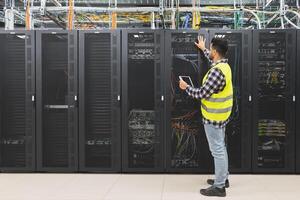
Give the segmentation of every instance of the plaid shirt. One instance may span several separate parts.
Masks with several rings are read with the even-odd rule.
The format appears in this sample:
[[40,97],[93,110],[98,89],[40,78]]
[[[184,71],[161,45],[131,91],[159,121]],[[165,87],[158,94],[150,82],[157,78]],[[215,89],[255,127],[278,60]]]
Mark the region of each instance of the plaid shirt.
[[[208,98],[214,94],[218,93],[223,90],[226,84],[225,76],[224,75],[221,70],[217,68],[212,68],[214,69],[210,69],[208,73],[207,78],[204,83],[200,88],[194,88],[190,86],[187,87],[186,91],[188,95],[193,97],[197,99]],[[225,127],[229,120],[219,122],[215,121],[213,121],[203,118],[203,123],[206,124],[211,124],[217,128],[221,128]],[[214,63],[209,58],[209,50],[205,49],[204,54],[209,61],[211,65],[211,68],[215,66],[220,63],[226,63],[229,61],[226,59],[222,59]]]

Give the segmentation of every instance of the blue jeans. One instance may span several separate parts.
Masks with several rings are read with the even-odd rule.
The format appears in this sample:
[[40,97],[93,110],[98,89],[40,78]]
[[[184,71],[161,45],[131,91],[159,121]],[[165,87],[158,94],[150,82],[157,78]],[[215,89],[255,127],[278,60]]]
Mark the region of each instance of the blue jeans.
[[221,188],[225,186],[225,182],[228,177],[228,158],[227,151],[225,143],[225,128],[216,128],[211,124],[204,124],[204,127],[209,146],[209,148],[214,159],[215,173],[215,178],[214,187],[216,187]]

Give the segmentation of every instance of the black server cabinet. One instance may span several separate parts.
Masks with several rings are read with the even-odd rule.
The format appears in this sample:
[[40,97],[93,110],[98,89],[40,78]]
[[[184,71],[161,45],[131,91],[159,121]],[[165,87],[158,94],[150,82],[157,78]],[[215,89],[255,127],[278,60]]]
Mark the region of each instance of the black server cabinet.
[[98,172],[113,171],[117,172],[121,170],[121,125],[120,84],[121,77],[120,70],[120,30],[115,31],[80,31],[79,34],[79,119],[79,167],[80,171]]
[[164,101],[163,88],[163,80],[164,76],[163,67],[163,31],[157,30],[122,30],[122,124],[122,144],[122,168],[123,172],[161,172],[164,170],[163,161],[163,123],[164,119],[163,112]]
[[252,30],[232,30],[228,31],[224,30],[210,30],[210,39],[216,37],[225,38],[228,42],[229,47],[227,55],[228,62],[232,71],[232,78],[234,93],[234,104],[232,113],[230,117],[230,121],[226,127],[226,138],[229,161],[229,172],[251,172],[251,161],[252,156],[251,152],[252,148],[251,143],[252,138],[251,133],[251,129],[252,125],[251,120],[251,105],[249,101],[249,97],[251,93],[251,64]]
[[295,169],[295,92],[295,74],[296,30],[255,30],[253,33],[253,112],[253,172],[272,173],[292,173]]
[[197,87],[201,86],[203,75],[208,71],[208,62],[203,53],[196,47],[194,43],[197,39],[198,35],[201,35],[208,39],[209,36],[207,31],[175,30],[167,30],[165,33],[165,69],[166,73],[165,77],[166,97],[166,124],[165,128],[166,132],[166,143],[165,147],[166,157],[166,168],[168,172],[201,172],[206,173],[213,169],[213,163],[211,158],[202,122],[200,107],[200,101],[188,96],[185,91],[180,90],[178,85],[179,81],[179,76],[190,76],[194,86]]
[[72,172],[78,170],[78,128],[77,87],[77,31],[54,31],[46,30],[36,32],[36,37],[37,49],[36,53],[37,77],[37,170],[51,172]]
[[297,115],[296,116],[296,154],[296,172],[299,173],[300,173],[300,100],[299,102],[300,94],[300,55],[300,30],[298,30],[297,33],[297,55],[296,74],[296,79],[297,83],[296,88],[296,94],[297,100],[296,107],[297,105],[296,111]]
[[34,103],[35,95],[35,71],[34,32],[30,31],[16,31],[12,32],[4,31],[0,31],[0,100],[0,170],[5,172],[24,171],[30,172],[35,170],[35,107]]

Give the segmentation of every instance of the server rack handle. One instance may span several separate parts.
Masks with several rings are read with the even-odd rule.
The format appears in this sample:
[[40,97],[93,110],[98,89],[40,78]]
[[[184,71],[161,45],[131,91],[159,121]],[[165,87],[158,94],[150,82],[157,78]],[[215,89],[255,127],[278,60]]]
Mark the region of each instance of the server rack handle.
[[71,107],[76,108],[78,107],[78,96],[76,95],[74,95],[73,100],[73,105],[70,107],[73,108]]
[[165,96],[163,94],[159,94],[158,96],[157,94],[157,98],[156,102],[157,100],[157,104],[159,107],[163,107],[164,105],[165,100]]
[[296,102],[296,96],[294,94],[292,97],[292,101],[295,102]]
[[33,103],[34,105],[36,101],[35,96],[36,95],[31,95],[31,100]]
[[121,105],[121,95],[119,94],[115,94],[112,101],[113,101],[113,103],[116,107],[120,107]]
[[165,96],[163,95],[161,95],[160,102],[160,106],[163,107],[164,107],[165,101]]

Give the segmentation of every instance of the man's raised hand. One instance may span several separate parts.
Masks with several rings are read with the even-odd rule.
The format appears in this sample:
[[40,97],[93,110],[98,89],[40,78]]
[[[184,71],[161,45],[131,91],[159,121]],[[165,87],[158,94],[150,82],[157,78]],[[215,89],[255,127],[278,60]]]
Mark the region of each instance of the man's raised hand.
[[205,48],[206,39],[202,36],[198,36],[198,44],[196,41],[195,44],[196,46],[203,51],[204,51],[206,47]]

